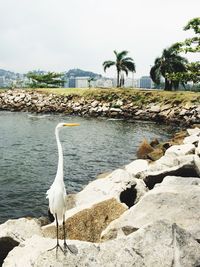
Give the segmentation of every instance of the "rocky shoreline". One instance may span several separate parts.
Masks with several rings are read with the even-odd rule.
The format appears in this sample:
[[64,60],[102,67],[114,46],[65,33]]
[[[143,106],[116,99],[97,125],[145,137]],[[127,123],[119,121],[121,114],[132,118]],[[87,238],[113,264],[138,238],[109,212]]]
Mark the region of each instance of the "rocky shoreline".
[[189,102],[184,105],[175,100],[171,102],[166,100],[165,103],[160,104],[159,101],[141,105],[130,98],[117,97],[116,95],[108,95],[105,100],[104,97],[96,99],[74,95],[64,96],[65,95],[47,94],[35,91],[15,90],[10,90],[5,92],[0,92],[0,110],[18,111],[42,113],[49,113],[53,112],[71,115],[98,117],[100,116],[112,118],[119,118],[129,120],[149,120],[166,123],[175,123],[181,125],[186,125],[188,126],[195,123],[200,123],[200,104],[194,104]]
[[[89,183],[81,192],[67,196],[68,209],[65,214],[66,220],[68,244],[75,246],[78,250],[78,254],[64,253],[59,249],[57,256],[55,250],[48,251],[55,245],[56,229],[54,223],[42,226],[40,219],[24,218],[9,220],[0,226],[0,252],[0,261],[4,252],[4,259],[3,267],[22,267],[43,266],[47,267],[68,266],[95,266],[100,267],[123,266],[172,267],[196,267],[200,266],[200,155],[200,127],[188,129],[186,136],[182,136],[182,140],[179,145],[170,145],[161,158],[153,162],[146,159],[138,159],[125,166]],[[59,230],[59,238],[63,239],[62,226]]]

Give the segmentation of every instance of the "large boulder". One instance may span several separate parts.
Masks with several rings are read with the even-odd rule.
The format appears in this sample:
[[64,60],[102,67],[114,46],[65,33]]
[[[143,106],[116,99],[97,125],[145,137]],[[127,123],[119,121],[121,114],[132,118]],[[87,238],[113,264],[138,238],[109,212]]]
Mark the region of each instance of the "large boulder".
[[3,237],[9,237],[13,239],[18,242],[21,242],[33,236],[34,235],[42,235],[40,224],[37,219],[29,218],[21,218],[19,219],[15,219],[9,220],[4,223],[0,225],[0,238]]
[[9,220],[4,223],[0,225],[0,266],[2,266],[3,261],[11,250],[25,240],[32,237],[34,235],[42,235],[42,231],[41,230],[39,221],[37,219],[25,218],[19,218],[21,219],[17,219]]
[[[115,198],[111,198],[113,199],[106,200],[97,204],[93,205],[92,207],[78,212],[66,220],[67,238],[72,239],[94,242],[99,242],[101,233],[109,224],[109,223],[117,218],[127,210],[127,206],[118,202]],[[54,224],[43,227],[43,235],[46,237],[56,238],[56,227]],[[62,226],[59,226],[59,238],[63,239],[64,235],[63,236]]]
[[[167,155],[182,156],[190,154],[194,154],[195,148],[195,146],[193,144],[189,143],[190,144],[186,143],[188,144],[178,145],[174,145],[167,149],[165,153],[165,155]],[[184,140],[186,140],[185,138]]]
[[[67,235],[69,239],[76,239],[94,242],[98,242],[100,239],[101,232],[108,226],[110,222],[118,218],[130,207],[139,201],[139,200],[148,190],[143,180],[134,178],[133,175],[124,169],[117,169],[104,178],[95,180],[91,182],[80,192],[75,195],[70,195],[66,200],[70,202],[68,209],[65,214],[66,221]],[[55,238],[56,234],[55,221],[54,223],[43,227],[43,234],[47,237]],[[63,239],[63,234],[62,227],[59,227],[59,237]]]
[[76,246],[78,252],[76,255],[69,252],[65,254],[59,249],[57,254],[55,250],[50,250],[55,244],[55,240],[52,239],[35,236],[27,240],[20,246],[13,249],[5,260],[3,266],[4,267],[21,267],[23,266],[30,267],[34,266],[39,267],[43,266],[48,267],[61,267],[68,266],[73,267],[78,266],[103,267],[110,267],[114,266],[118,267],[125,266],[135,266],[133,267],[148,266],[159,267],[163,266],[167,267],[176,266],[187,267],[192,266],[196,267],[200,265],[200,245],[189,233],[181,228],[177,224],[172,224],[166,221],[157,221],[142,228],[134,233],[120,239],[114,240],[99,244],[77,241],[67,240],[68,245],[72,246],[72,245]]
[[[160,219],[166,219],[173,223],[177,223],[177,224],[191,233],[198,239],[200,239],[200,215],[199,211],[200,203],[200,187],[198,183],[190,178],[176,177],[176,182],[172,183],[164,183],[157,186],[152,190],[145,194],[141,200],[137,204],[127,211],[118,219],[110,223],[110,224],[102,233],[102,240],[112,239],[118,237],[122,234],[125,235],[134,231],[138,228],[140,228],[149,223],[155,221],[159,218]],[[187,178],[190,183],[185,182],[181,183]],[[165,177],[166,180],[171,178]],[[177,180],[180,180],[178,184]]]
[[149,164],[149,168],[145,171],[137,174],[137,177],[143,179],[149,189],[152,189],[157,183],[161,183],[166,176],[172,175],[188,177],[200,177],[200,158],[196,155],[175,156],[172,154],[168,155],[165,155],[155,162]]
[[102,179],[97,179],[91,182],[80,192],[76,194],[75,201],[75,209],[71,210],[66,213],[66,218],[70,214],[69,216],[77,210],[88,208],[92,205],[96,204],[102,201],[114,198],[118,201],[124,202],[126,205],[125,201],[121,201],[121,195],[123,195],[123,192],[128,190],[131,198],[131,193],[132,191],[133,204],[138,202],[140,198],[146,193],[147,189],[143,181],[133,178],[133,174],[124,169],[117,169],[111,173],[106,177]]

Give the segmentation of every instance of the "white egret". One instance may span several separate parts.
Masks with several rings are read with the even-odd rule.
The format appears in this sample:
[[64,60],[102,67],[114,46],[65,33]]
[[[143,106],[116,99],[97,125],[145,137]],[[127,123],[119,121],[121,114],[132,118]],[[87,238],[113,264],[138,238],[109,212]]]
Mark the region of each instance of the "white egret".
[[66,205],[66,191],[64,182],[63,177],[63,153],[61,144],[59,138],[59,130],[66,126],[70,127],[75,126],[79,126],[79,124],[75,123],[60,123],[55,127],[55,132],[58,150],[58,163],[56,176],[53,183],[50,188],[46,193],[49,200],[49,207],[50,211],[53,215],[56,221],[57,239],[57,244],[54,248],[58,249],[59,246],[62,251],[63,251],[63,250],[59,244],[58,235],[58,228],[59,224],[63,224],[64,243],[64,253],[68,248],[73,254],[73,252],[70,248],[66,243],[65,219]]

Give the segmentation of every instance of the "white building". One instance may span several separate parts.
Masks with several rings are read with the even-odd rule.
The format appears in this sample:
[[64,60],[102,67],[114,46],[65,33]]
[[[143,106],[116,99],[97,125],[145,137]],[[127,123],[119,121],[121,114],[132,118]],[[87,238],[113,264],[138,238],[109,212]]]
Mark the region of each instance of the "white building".
[[88,83],[89,77],[76,77],[75,80],[75,87],[78,88],[88,88],[89,86],[89,81]]
[[149,88],[149,89],[153,87],[153,83],[150,77],[151,76],[142,76],[140,79],[140,86],[138,87],[143,88]]

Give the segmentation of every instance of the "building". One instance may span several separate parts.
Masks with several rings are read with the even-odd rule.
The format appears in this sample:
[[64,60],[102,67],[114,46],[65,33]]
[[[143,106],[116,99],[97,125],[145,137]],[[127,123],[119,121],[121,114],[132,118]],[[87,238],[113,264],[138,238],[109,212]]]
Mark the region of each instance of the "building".
[[152,88],[153,87],[153,83],[150,77],[151,76],[142,76],[139,81],[139,87],[142,88]]
[[89,77],[76,77],[75,80],[75,87],[78,88],[88,88],[89,86],[89,82],[87,81],[91,78]]
[[68,83],[69,88],[75,88],[76,86],[76,81],[75,76],[74,78],[73,76],[69,78]]
[[6,81],[4,76],[1,76],[0,79],[0,87],[4,87],[5,85],[5,83]]

